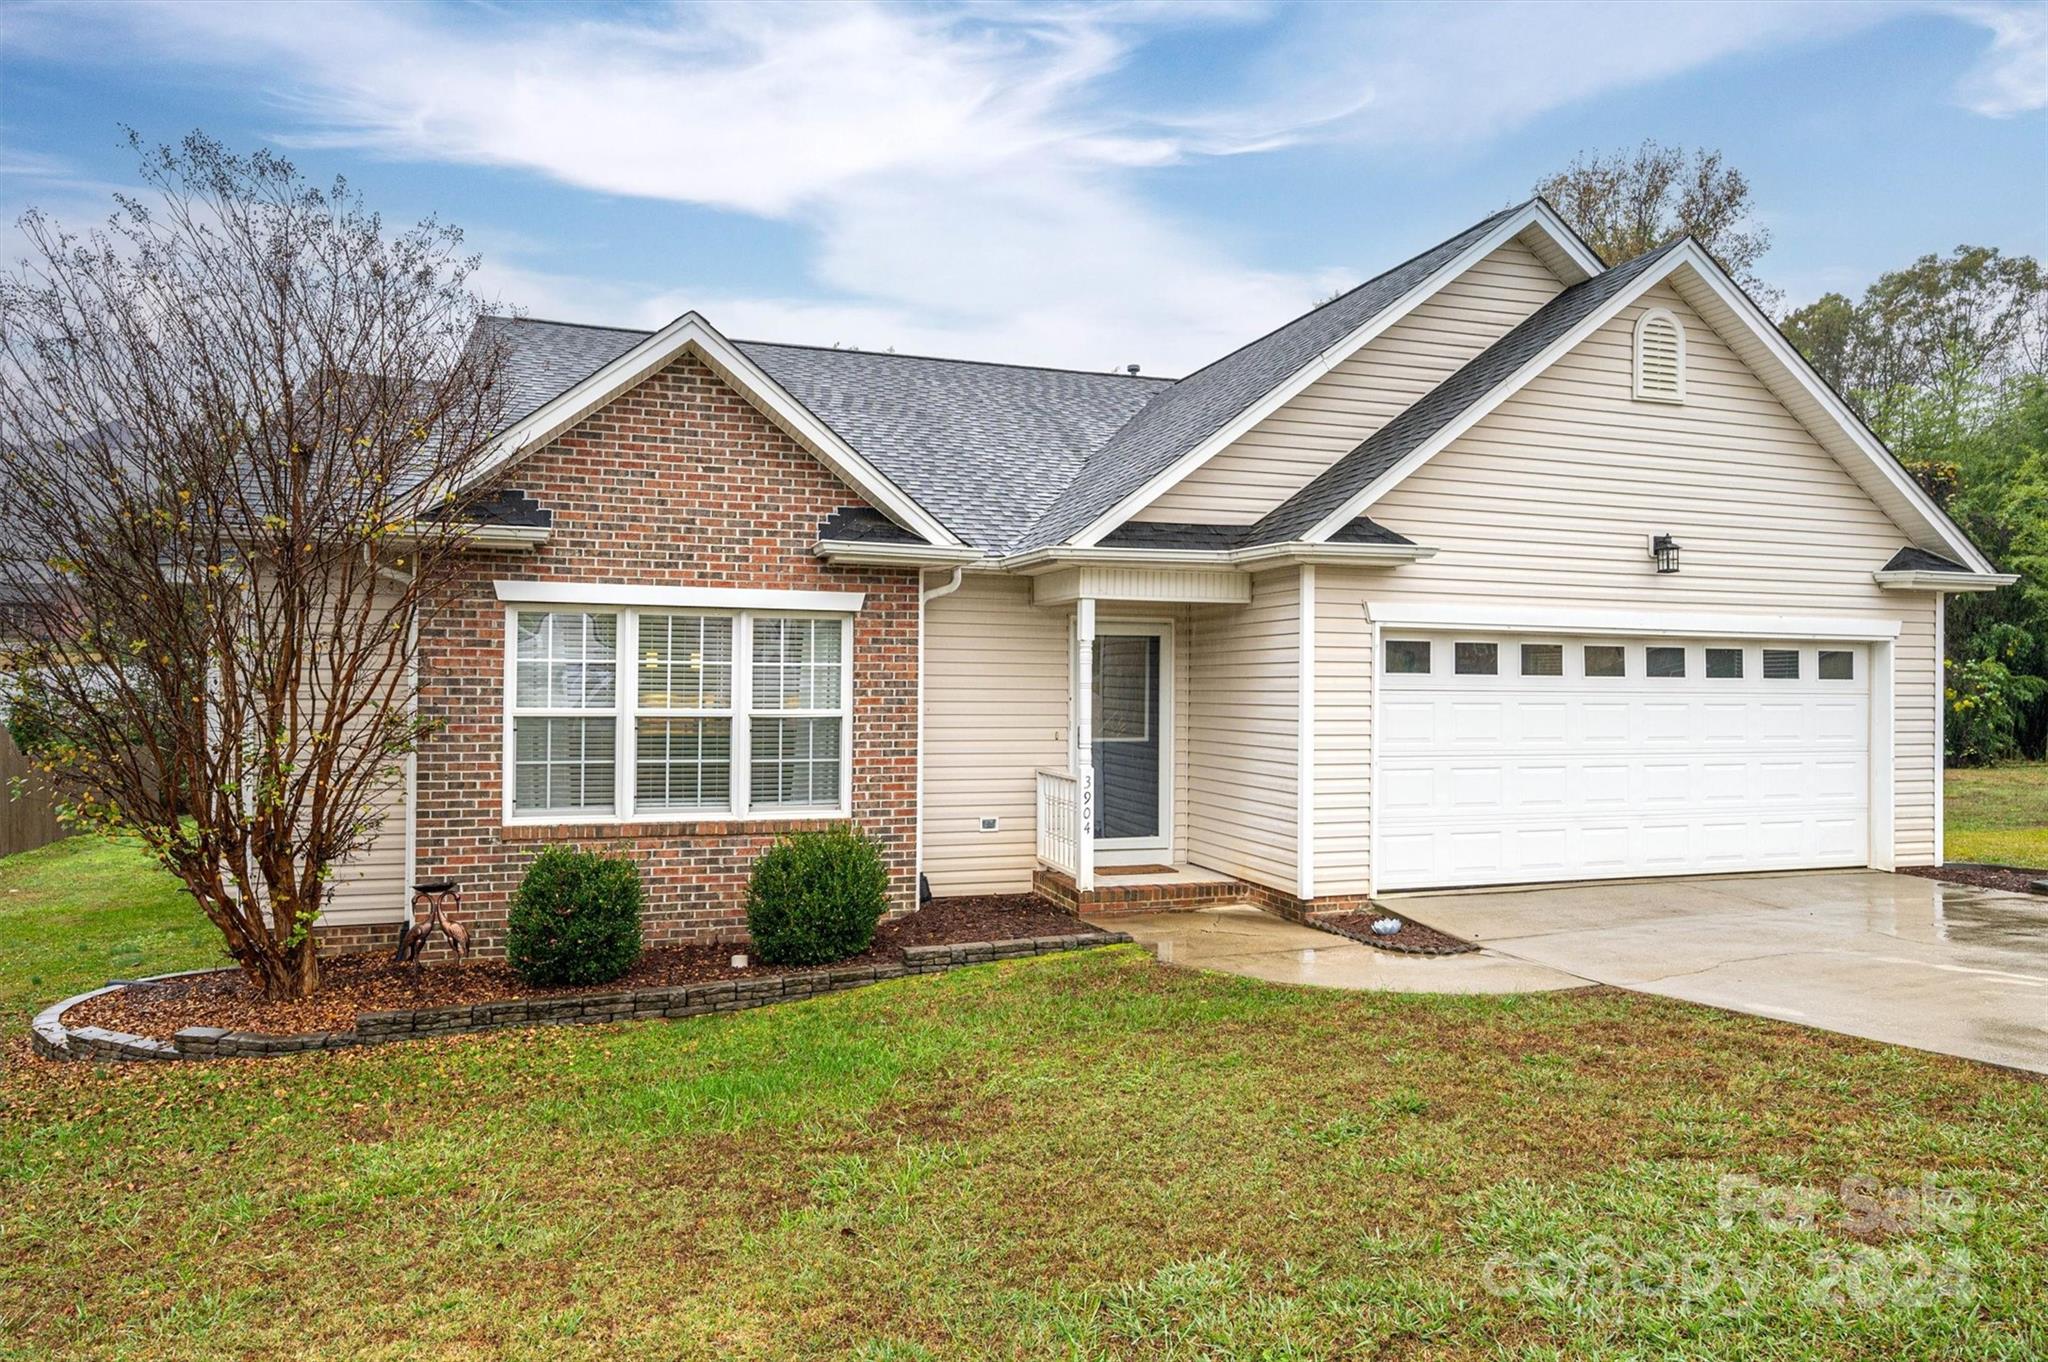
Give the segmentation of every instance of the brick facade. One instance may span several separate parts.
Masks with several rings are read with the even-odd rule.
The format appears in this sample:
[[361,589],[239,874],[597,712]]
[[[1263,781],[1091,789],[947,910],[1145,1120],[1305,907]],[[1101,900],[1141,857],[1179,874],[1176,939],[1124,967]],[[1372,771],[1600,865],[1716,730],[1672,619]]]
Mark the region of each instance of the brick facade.
[[648,898],[643,927],[648,942],[744,935],[744,885],[753,860],[783,832],[827,824],[764,820],[506,827],[502,818],[506,612],[492,590],[494,579],[866,593],[853,629],[852,822],[880,845],[890,870],[892,911],[914,909],[918,572],[914,570],[834,568],[811,553],[820,522],[836,508],[867,504],[828,469],[692,356],[685,355],[611,402],[518,465],[512,479],[554,514],[550,541],[536,551],[465,554],[459,579],[423,613],[419,650],[421,712],[437,724],[418,757],[417,875],[461,882],[463,912],[481,954],[502,954],[508,897],[541,845],[559,843],[629,855],[641,865]]

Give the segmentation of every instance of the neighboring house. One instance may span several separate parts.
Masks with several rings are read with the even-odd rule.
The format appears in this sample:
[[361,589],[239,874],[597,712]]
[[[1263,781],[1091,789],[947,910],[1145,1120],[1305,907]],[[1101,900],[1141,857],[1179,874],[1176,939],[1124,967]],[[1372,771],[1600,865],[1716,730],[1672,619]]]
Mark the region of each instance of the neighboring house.
[[1927,865],[1940,859],[1942,595],[2006,583],[1698,246],[1684,239],[1607,269],[1540,200],[1502,212],[1179,381],[730,340],[694,313],[653,334],[514,319],[486,323],[509,348],[523,415],[466,575],[421,625],[421,706],[443,726],[424,747],[382,847],[341,876],[325,930],[340,940],[388,936],[411,878],[456,877],[490,941],[523,868],[545,841],[621,849],[644,866],[652,938],[735,931],[749,864],[781,832],[851,819],[884,846],[897,907],[914,906],[920,868],[937,895],[1039,890],[1086,903],[1245,897],[1292,914],[1409,888],[1810,867]]

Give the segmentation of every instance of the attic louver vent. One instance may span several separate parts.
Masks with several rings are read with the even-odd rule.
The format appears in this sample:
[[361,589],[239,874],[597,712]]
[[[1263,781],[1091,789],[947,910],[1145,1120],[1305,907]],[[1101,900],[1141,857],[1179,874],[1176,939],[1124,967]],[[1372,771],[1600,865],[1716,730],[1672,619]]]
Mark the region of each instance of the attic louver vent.
[[1637,325],[1635,335],[1635,370],[1634,395],[1639,399],[1682,403],[1685,396],[1685,358],[1684,333],[1677,319],[1668,310],[1656,309],[1644,314]]

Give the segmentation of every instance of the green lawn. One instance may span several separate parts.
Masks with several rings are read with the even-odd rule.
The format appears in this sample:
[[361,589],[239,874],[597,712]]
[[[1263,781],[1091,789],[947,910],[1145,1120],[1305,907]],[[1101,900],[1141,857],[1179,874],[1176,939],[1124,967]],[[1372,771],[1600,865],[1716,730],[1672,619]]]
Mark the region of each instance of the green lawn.
[[25,1031],[28,1018],[44,1004],[121,977],[199,967],[224,961],[220,938],[173,877],[150,862],[137,843],[81,836],[0,860],[0,1040]]
[[[98,1070],[16,1062],[0,1088],[0,1358],[413,1357],[1313,1358],[1317,1357],[2022,1358],[2048,1354],[2048,1084],[1986,1067],[1618,992],[1484,999],[1333,994],[1178,971],[1124,948],[965,970],[722,1018],[516,1033],[266,1062]],[[0,914],[0,996],[12,1010],[112,972],[188,965],[210,949],[171,897],[123,902],[110,850],[73,845],[0,867],[0,888],[44,880],[70,926],[26,928],[14,898]],[[1716,1218],[1721,1178],[1835,1189],[1858,1174],[1905,1186],[1931,1175],[1977,1199],[1964,1223],[1883,1229],[1845,1227],[1833,1195],[1807,1229]],[[1692,1295],[1663,1285],[1681,1266]]]
[[1945,856],[1948,860],[1982,862],[2048,869],[2048,763],[2016,763],[1985,769],[1951,769],[1946,772]]

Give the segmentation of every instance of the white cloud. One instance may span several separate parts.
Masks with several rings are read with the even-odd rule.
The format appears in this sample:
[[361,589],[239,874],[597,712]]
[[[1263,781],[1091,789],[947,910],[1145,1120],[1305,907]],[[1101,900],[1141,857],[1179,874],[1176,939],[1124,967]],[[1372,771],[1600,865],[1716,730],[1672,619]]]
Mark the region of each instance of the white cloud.
[[1982,115],[2001,118],[2048,107],[2048,7],[2035,2],[2015,5],[1963,4],[1950,7],[1953,13],[1990,31],[1992,42],[1979,62],[1964,76],[1957,89],[1958,100],[1965,108]]
[[1835,36],[1883,20],[1884,10],[1851,0],[1781,5],[1704,0],[1646,5],[1630,0],[1562,0],[1558,3],[1476,3],[1433,5],[1329,5],[1308,10],[1309,19],[1259,58],[1270,99],[1206,121],[1226,145],[1235,137],[1257,147],[1298,128],[1380,144],[1427,147],[1465,143],[1506,131],[1542,114],[1616,90],[1645,85],[1740,54]]
[[[1271,13],[1243,6],[692,6],[601,17],[549,7],[478,13],[344,4],[151,4],[92,10],[105,46],[261,81],[287,119],[278,140],[436,162],[510,167],[583,190],[710,207],[798,225],[815,241],[805,276],[766,296],[720,286],[718,262],[681,259],[660,287],[568,277],[532,267],[546,252],[494,250],[484,283],[538,314],[652,325],[694,306],[732,333],[1103,367],[1137,361],[1156,373],[1192,369],[1383,263],[1360,259],[1344,270],[1262,271],[1234,258],[1201,223],[1181,221],[1144,196],[1133,169],[1334,137],[1397,145],[1447,145],[1484,138],[1560,106],[1755,49],[1817,39],[1883,17],[1869,6],[1684,4],[1646,11],[1617,5],[1336,7]],[[1173,87],[1126,79],[1132,54],[1170,25],[1243,24],[1240,58]],[[12,26],[13,41],[61,42],[77,11],[61,8]]]

